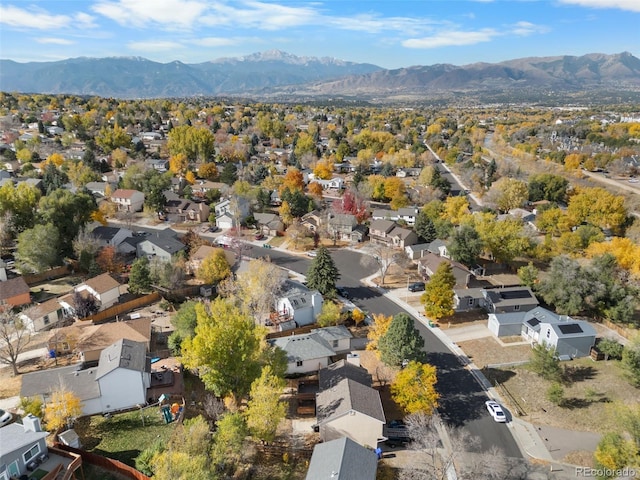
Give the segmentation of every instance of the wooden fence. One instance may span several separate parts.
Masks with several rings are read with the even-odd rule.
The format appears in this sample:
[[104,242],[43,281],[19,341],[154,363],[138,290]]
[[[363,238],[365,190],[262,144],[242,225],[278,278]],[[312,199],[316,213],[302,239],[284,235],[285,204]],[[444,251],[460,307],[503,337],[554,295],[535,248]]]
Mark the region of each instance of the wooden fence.
[[30,286],[46,281],[62,277],[70,273],[71,268],[68,264],[63,266],[57,267],[43,272],[32,274],[28,274],[23,276],[26,283]]
[[605,319],[601,322],[606,327],[615,331],[626,339],[631,340],[634,336],[638,334],[639,331],[636,329],[622,326]]
[[272,332],[267,334],[267,339],[279,338],[288,336],[295,335],[310,333],[312,329],[313,330],[321,327],[317,324],[312,324],[314,325],[309,325],[293,329],[280,332]]
[[96,323],[115,317],[141,307],[149,305],[162,299],[162,296],[156,292],[137,298],[127,302],[115,305],[88,317],[80,320],[85,321],[89,321]]
[[82,457],[83,462],[100,467],[109,471],[117,473],[129,479],[136,480],[151,480],[151,478],[130,466],[123,463],[117,460],[112,459],[86,451],[61,444],[56,444],[55,446],[60,449],[75,453]]

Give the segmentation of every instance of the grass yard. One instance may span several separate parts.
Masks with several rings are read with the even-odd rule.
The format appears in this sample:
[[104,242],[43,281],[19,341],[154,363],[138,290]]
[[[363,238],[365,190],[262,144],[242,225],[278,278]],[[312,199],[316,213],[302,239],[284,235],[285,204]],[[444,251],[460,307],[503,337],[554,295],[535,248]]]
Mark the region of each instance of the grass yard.
[[145,448],[152,446],[156,441],[166,443],[172,434],[175,424],[165,424],[158,407],[150,407],[144,410],[144,427],[142,423],[140,410],[114,415],[110,419],[100,416],[86,417],[79,420],[76,424],[75,429],[80,437],[84,448],[89,451],[118,460],[131,466],[135,467],[135,459]]

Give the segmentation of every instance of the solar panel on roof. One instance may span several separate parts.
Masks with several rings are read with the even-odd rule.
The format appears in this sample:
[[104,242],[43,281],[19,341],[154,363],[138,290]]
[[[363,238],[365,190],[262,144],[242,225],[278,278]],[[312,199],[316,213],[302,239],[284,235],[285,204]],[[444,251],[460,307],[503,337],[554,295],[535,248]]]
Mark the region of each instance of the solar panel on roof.
[[500,296],[504,299],[519,299],[530,298],[531,296],[530,292],[526,290],[517,290],[513,291],[502,291],[500,292]]
[[571,324],[558,325],[558,327],[563,334],[569,334],[582,333],[583,331],[580,325],[575,323],[571,323]]
[[537,326],[540,322],[541,321],[536,318],[535,317],[527,321],[528,324],[533,327]]

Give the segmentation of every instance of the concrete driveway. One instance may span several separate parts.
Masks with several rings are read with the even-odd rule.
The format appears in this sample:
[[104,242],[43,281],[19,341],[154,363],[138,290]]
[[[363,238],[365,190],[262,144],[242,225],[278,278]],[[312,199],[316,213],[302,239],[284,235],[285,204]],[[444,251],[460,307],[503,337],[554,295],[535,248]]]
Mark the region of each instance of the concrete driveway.
[[467,326],[449,328],[445,325],[441,325],[441,331],[455,343],[467,341],[488,337],[493,335],[486,326],[486,323],[475,323]]

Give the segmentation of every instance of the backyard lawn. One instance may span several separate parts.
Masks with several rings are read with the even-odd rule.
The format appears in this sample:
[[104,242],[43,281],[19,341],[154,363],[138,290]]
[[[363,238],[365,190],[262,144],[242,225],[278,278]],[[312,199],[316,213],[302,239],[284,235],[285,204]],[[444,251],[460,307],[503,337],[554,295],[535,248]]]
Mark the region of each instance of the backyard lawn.
[[144,427],[140,410],[114,415],[110,418],[98,416],[80,418],[74,427],[80,437],[84,449],[94,453],[118,460],[135,468],[135,459],[143,450],[157,442],[166,443],[172,434],[175,424],[165,424],[162,416],[158,407],[148,407],[143,410],[144,422]]

